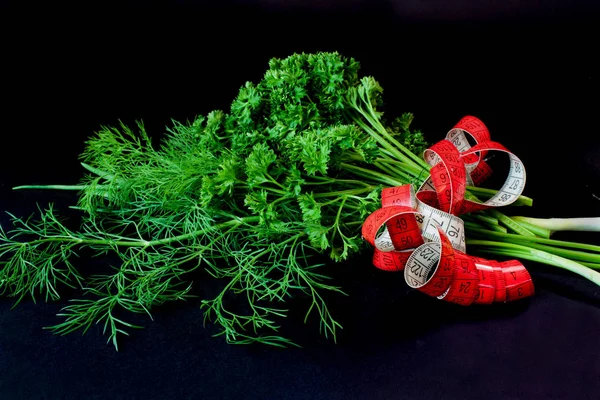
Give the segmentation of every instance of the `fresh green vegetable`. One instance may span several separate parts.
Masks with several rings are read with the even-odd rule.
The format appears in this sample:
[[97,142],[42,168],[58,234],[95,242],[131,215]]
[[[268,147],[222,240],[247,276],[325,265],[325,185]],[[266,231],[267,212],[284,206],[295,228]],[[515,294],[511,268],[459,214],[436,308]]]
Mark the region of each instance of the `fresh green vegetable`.
[[[77,288],[83,293],[61,312],[64,321],[48,328],[63,335],[102,322],[109,339],[117,349],[118,335],[135,326],[121,318],[123,311],[151,314],[152,308],[165,302],[189,298],[191,285],[186,276],[199,266],[206,269],[225,284],[218,296],[200,301],[206,319],[216,323],[229,343],[258,342],[282,346],[294,343],[278,334],[278,319],[286,316],[285,302],[290,296],[303,295],[312,301],[305,317],[317,314],[323,334],[335,338],[339,326],[324,300],[323,291],[344,292],[327,279],[326,260],[345,261],[366,247],[360,236],[361,222],[380,206],[381,188],[411,183],[419,186],[428,176],[429,167],[420,156],[428,145],[422,133],[410,127],[414,116],[408,112],[388,121],[382,113],[382,89],[373,77],[359,77],[359,62],[335,53],[296,54],[284,59],[272,59],[261,82],[244,84],[227,112],[216,110],[185,123],[174,121],[161,143],[154,145],[141,122],[134,130],[127,126],[103,127],[87,142],[81,160],[87,176],[77,185],[22,186],[18,189],[76,190],[79,194],[76,207],[82,219],[79,229],[70,229],[49,204],[36,218],[24,219],[12,215],[13,229],[0,232],[0,291],[20,302],[26,297],[59,300],[62,286]],[[468,234],[486,241],[471,240],[469,246],[509,256],[524,255],[536,261],[569,269],[598,283],[597,273],[577,260],[597,265],[598,248],[579,247],[572,242],[570,252],[554,255],[562,242],[539,238],[524,226],[496,211],[466,216]],[[87,252],[99,257],[109,253],[121,261],[90,277],[83,273],[84,267],[74,265],[75,256]],[[230,307],[230,295],[246,298],[244,310]],[[469,187],[469,196],[489,197],[494,191]],[[531,199],[523,196],[514,204],[531,205]]]
[[554,233],[558,231],[575,231],[600,232],[600,217],[588,218],[536,218],[520,216],[515,216],[511,218],[520,224],[536,228],[545,231],[545,235],[549,237]]

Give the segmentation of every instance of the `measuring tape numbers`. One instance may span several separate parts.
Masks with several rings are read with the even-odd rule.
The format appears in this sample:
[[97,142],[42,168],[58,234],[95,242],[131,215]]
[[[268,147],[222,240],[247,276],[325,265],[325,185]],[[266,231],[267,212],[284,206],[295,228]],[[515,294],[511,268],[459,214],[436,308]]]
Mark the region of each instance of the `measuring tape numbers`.
[[[410,287],[441,300],[461,305],[486,304],[516,300],[534,295],[534,287],[530,274],[518,260],[498,261],[471,256],[466,253],[464,223],[459,215],[480,210],[508,205],[515,201],[523,191],[526,177],[524,166],[520,159],[499,143],[491,141],[488,128],[479,119],[466,115],[448,133],[445,138],[427,149],[423,155],[431,167],[430,175],[416,192],[411,184],[382,189],[381,198],[382,207],[367,217],[362,227],[362,237],[374,247],[372,262],[375,267],[387,271],[403,271],[406,283]],[[484,158],[493,151],[503,152],[508,155],[510,163],[507,177],[499,191],[483,203],[465,198],[467,186],[480,184],[492,174],[492,170]]]

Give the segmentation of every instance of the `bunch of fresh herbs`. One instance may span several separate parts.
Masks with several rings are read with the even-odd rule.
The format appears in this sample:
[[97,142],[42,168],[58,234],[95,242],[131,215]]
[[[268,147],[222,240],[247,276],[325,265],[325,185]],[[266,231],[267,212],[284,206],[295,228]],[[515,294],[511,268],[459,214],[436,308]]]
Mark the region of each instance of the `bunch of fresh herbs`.
[[[175,120],[159,145],[152,142],[143,125],[103,127],[88,141],[80,159],[87,174],[79,184],[19,187],[78,191],[77,210],[82,214],[79,228],[69,228],[50,204],[28,219],[12,216],[12,230],[0,232],[0,291],[20,302],[27,297],[58,300],[65,285],[78,289],[82,294],[62,310],[63,321],[49,328],[60,335],[101,323],[116,348],[119,336],[135,326],[122,318],[123,310],[150,315],[153,308],[166,302],[188,298],[191,287],[188,274],[199,266],[226,283],[217,297],[200,300],[204,316],[219,326],[228,343],[291,344],[290,340],[277,334],[278,320],[286,315],[285,300],[295,292],[309,299],[311,304],[306,315],[317,313],[323,334],[334,337],[339,326],[324,300],[323,292],[343,290],[327,280],[324,258],[338,262],[349,259],[367,246],[360,237],[362,221],[380,206],[381,188],[411,183],[418,186],[427,178],[429,167],[420,156],[428,145],[422,133],[411,127],[413,116],[407,112],[390,121],[382,114],[382,88],[372,76],[360,77],[358,61],[335,53],[314,53],[271,59],[263,78],[258,83],[246,82],[226,111],[216,110],[184,123]],[[536,229],[535,221],[509,218],[495,210],[466,216],[467,247],[502,256],[517,257],[566,268],[599,284],[600,246],[551,240],[547,230]],[[76,256],[85,251],[99,257],[110,254],[121,261],[87,277]],[[246,300],[245,312],[229,309],[225,299],[232,294]],[[469,187],[469,196],[489,197],[495,191]],[[522,196],[515,204],[531,205],[531,199]]]

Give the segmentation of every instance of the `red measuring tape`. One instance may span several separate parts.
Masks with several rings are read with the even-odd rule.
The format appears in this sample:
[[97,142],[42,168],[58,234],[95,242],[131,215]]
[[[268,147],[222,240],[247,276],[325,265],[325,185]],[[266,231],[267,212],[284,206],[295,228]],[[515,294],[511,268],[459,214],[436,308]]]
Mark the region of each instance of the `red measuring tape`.
[[[430,175],[416,193],[411,184],[383,189],[381,196],[382,207],[368,216],[362,227],[362,235],[374,248],[373,265],[385,271],[403,271],[405,280],[409,286],[438,299],[462,305],[487,304],[517,300],[534,295],[534,287],[530,274],[518,260],[499,261],[466,255],[464,225],[458,215],[508,205],[515,201],[523,191],[526,177],[524,166],[520,159],[499,143],[491,141],[488,129],[479,119],[467,115],[451,129],[444,139],[424,151],[424,158],[431,167]],[[479,185],[491,175],[492,169],[483,158],[493,150],[507,153],[510,163],[507,178],[499,191],[487,201],[480,203],[465,198],[467,185]],[[472,147],[467,137],[475,143]]]

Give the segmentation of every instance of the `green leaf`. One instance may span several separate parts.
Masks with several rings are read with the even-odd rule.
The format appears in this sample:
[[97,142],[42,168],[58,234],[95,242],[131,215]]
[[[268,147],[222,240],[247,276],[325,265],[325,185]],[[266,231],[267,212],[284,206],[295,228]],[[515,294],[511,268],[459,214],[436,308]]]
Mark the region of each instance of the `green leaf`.
[[268,182],[269,168],[276,160],[275,152],[265,143],[259,143],[254,145],[250,154],[247,158],[245,163],[246,165],[246,174],[248,178],[248,183],[250,187],[263,183]]
[[392,123],[392,127],[391,134],[397,134],[410,131],[410,126],[414,118],[414,114],[408,112],[401,115],[401,116],[396,118]]
[[293,164],[292,164],[288,170],[284,183],[287,191],[291,197],[296,197],[300,196],[302,190],[302,186],[305,182],[299,169]]
[[263,212],[267,209],[269,205],[267,197],[268,195],[266,190],[263,189],[259,191],[252,191],[246,194],[244,200],[244,204],[251,210],[257,214],[259,214]]
[[310,242],[316,249],[325,250],[330,247],[329,240],[327,236],[328,232],[328,229],[319,223],[307,223],[306,226],[305,231],[308,236]]
[[321,206],[314,198],[312,194],[305,194],[298,196],[298,202],[302,212],[302,217],[304,222],[309,223],[319,223],[320,225],[322,215],[321,214]]
[[242,126],[252,126],[254,122],[252,118],[254,112],[258,110],[262,102],[261,95],[253,83],[248,81],[239,91],[238,95],[231,105],[231,113],[235,118],[238,124]]
[[233,192],[235,183],[238,181],[238,171],[239,159],[234,155],[229,155],[222,160],[219,171],[216,175],[213,180],[214,184],[217,188],[217,193],[221,195],[225,193],[231,194]]
[[309,130],[311,131],[306,131],[304,135],[298,137],[298,141],[301,149],[300,158],[303,164],[303,166],[308,175],[315,175],[317,172],[325,176],[327,173],[331,150],[331,141],[323,131],[319,130]]

